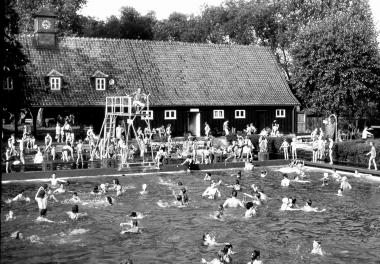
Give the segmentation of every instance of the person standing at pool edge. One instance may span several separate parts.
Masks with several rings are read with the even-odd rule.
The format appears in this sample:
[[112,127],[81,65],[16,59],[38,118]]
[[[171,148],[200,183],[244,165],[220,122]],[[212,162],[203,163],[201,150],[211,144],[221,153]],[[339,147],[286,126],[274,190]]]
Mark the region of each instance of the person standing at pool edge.
[[376,150],[374,146],[372,140],[370,143],[371,148],[370,152],[366,154],[367,156],[370,155],[368,169],[369,171],[371,168],[371,162],[373,161],[374,166],[375,170],[377,170],[376,159],[375,161],[376,157]]

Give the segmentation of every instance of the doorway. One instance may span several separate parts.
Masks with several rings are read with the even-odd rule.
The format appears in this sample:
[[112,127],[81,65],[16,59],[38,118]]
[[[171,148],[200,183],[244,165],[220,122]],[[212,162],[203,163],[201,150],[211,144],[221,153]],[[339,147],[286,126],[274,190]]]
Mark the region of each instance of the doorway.
[[261,132],[265,127],[269,125],[267,122],[268,122],[266,118],[267,114],[267,111],[263,110],[258,110],[260,111],[256,111],[256,123],[257,133],[261,133]]
[[200,122],[201,118],[200,117],[201,113],[199,112],[188,112],[188,132],[189,130],[192,135],[199,137],[201,136],[201,129]]

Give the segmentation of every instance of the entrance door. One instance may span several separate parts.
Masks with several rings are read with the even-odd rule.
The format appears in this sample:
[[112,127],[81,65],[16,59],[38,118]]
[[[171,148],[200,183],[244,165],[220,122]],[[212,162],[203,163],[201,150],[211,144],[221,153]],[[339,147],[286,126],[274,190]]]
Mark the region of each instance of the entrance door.
[[188,129],[191,133],[192,135],[197,136],[201,136],[200,129],[201,131],[200,122],[200,113],[198,112],[189,112],[188,115]]
[[261,132],[266,126],[270,126],[269,125],[267,122],[266,117],[267,111],[256,111],[256,123],[257,133],[261,133]]

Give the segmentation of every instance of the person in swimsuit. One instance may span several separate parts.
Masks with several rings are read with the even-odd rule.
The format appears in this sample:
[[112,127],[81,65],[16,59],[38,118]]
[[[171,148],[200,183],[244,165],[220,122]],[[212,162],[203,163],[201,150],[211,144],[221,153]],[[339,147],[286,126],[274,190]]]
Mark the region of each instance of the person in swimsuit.
[[18,195],[12,199],[8,199],[6,202],[6,203],[17,202],[23,201],[30,202],[30,198],[24,196],[24,191],[25,193],[24,189],[22,189],[20,190]]
[[237,191],[235,190],[233,190],[231,194],[231,198],[228,198],[223,205],[224,209],[225,208],[231,207],[230,208],[244,207],[244,206],[240,199],[237,198]]
[[367,156],[370,155],[369,161],[368,170],[371,170],[371,166],[372,160],[374,165],[375,170],[377,170],[376,159],[376,150],[372,141],[370,143],[371,148],[370,152],[369,152],[366,154]]
[[211,181],[211,173],[209,172],[207,173],[206,174],[204,178],[204,181]]
[[68,163],[69,159],[69,152],[71,153],[71,157],[73,157],[73,150],[71,146],[70,147],[70,143],[67,143],[66,145],[62,147],[62,159],[63,161],[67,161]]
[[45,150],[51,147],[52,143],[52,138],[48,132],[47,135],[45,137]]
[[247,212],[246,210],[245,214],[245,218],[249,218],[255,216],[256,214],[256,207],[252,207],[255,205],[251,202],[247,202],[246,205]]
[[[147,95],[143,93],[141,93],[141,88],[138,88],[136,92],[131,94],[131,96],[133,99],[133,100],[132,104],[135,109],[136,114],[137,113],[141,113],[140,112],[145,106],[145,105],[142,101],[142,100],[147,98]],[[139,108],[140,106],[140,110]]]
[[318,141],[316,140],[314,140],[312,144],[313,155],[312,162],[317,162],[318,158]]
[[306,201],[306,205],[302,208],[305,212],[323,212],[327,210],[325,209],[323,209],[319,211],[317,209],[319,208],[315,208],[311,207],[312,203],[311,199],[309,199]]
[[267,176],[267,172],[268,171],[265,170],[261,171],[261,172],[260,176],[264,178],[265,177]]
[[209,199],[216,199],[217,197],[221,197],[221,195],[217,188],[216,189],[216,184],[213,182],[211,182],[210,184],[210,188],[209,186],[202,195],[202,197],[207,197]]
[[216,242],[215,237],[212,237],[208,234],[210,233],[206,233],[204,234],[203,235],[203,245],[206,246],[215,246],[228,245],[231,243],[220,243]]
[[296,138],[292,138],[291,147],[292,153],[292,157],[293,161],[295,159],[297,159],[297,143]]
[[69,201],[71,202],[75,202],[76,203],[80,202],[80,198],[78,196],[77,192],[73,192],[73,194],[72,199],[71,197]]
[[280,149],[283,148],[284,154],[284,159],[287,160],[289,159],[289,154],[288,152],[289,144],[286,140],[285,138],[281,146],[280,145]]
[[219,220],[223,218],[224,208],[222,204],[220,206],[219,204],[218,211],[215,211],[213,216],[215,219],[219,219]]
[[77,161],[76,163],[79,168],[79,160],[81,160],[82,168],[83,170],[83,147],[82,140],[79,140],[79,141],[76,147],[77,147],[77,155],[78,153]]
[[185,163],[187,167],[187,171],[191,171],[192,167],[192,166],[194,163],[193,159],[192,159],[191,155],[188,155],[186,160],[182,163],[181,164],[181,165],[185,165]]
[[246,264],[263,264],[263,263],[260,259],[259,261],[260,257],[260,251],[258,250],[254,250],[251,255],[251,260]]
[[60,185],[60,187],[53,191],[53,194],[61,194],[66,192],[66,188],[65,190],[64,185],[62,182]]
[[79,209],[78,205],[73,205],[72,210],[71,212],[67,212],[68,216],[69,214],[70,219],[74,220],[78,220],[80,218],[78,217],[87,216],[87,213],[79,213]]
[[288,179],[288,175],[287,174],[283,174],[283,180],[281,182],[281,186],[285,187],[288,186],[289,186],[290,180]]
[[348,190],[352,188],[351,185],[347,182],[347,178],[348,177],[344,176],[342,178],[341,186],[340,184],[340,189],[342,189],[342,191]]
[[317,240],[313,241],[313,248],[311,252],[311,254],[322,255],[324,255],[325,254],[322,249],[321,246],[321,242]]
[[121,234],[128,233],[142,233],[138,226],[138,221],[134,219],[134,220],[131,221],[131,228],[126,230],[121,231]]

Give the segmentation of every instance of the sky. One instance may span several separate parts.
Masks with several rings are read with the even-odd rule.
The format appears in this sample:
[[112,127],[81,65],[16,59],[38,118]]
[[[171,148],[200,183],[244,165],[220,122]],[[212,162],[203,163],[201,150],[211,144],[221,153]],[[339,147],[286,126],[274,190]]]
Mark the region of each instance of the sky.
[[[187,14],[193,13],[198,15],[201,5],[205,4],[212,5],[220,5],[224,0],[87,0],[87,5],[81,12],[83,15],[95,17],[104,20],[112,15],[119,15],[119,9],[123,6],[130,6],[134,8],[143,15],[152,10],[156,12],[156,18],[161,19],[168,18],[169,15],[175,11]],[[369,0],[377,30],[380,31],[380,0]],[[380,35],[379,37],[379,43],[380,41]]]

